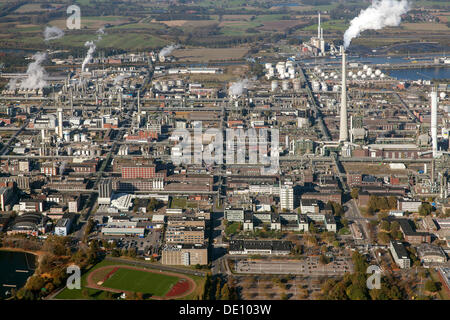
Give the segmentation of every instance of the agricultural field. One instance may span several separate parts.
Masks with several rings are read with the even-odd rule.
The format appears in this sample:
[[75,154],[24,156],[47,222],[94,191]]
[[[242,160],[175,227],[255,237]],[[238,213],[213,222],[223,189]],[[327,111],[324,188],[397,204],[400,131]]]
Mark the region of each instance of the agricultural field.
[[182,61],[205,62],[215,60],[233,60],[242,59],[247,53],[249,49],[248,47],[238,47],[234,48],[203,48],[181,49],[175,50],[172,55]]

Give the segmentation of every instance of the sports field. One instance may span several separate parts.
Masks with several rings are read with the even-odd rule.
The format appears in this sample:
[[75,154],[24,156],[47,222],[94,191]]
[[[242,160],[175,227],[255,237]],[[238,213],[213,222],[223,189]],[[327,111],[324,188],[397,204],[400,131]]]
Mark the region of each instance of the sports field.
[[149,294],[162,297],[178,282],[179,278],[172,276],[150,272],[125,268],[120,268],[115,272],[102,284],[104,287],[126,291],[141,292],[145,294]]

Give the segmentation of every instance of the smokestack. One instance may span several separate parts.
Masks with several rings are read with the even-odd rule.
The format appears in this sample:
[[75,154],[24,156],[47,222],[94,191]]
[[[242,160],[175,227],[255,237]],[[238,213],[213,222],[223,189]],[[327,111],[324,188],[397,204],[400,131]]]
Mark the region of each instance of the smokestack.
[[431,128],[432,144],[433,158],[437,158],[437,93],[436,88],[432,88],[431,99]]
[[341,98],[340,121],[340,129],[339,142],[344,142],[348,141],[347,107],[346,81],[346,57],[345,50],[343,46],[341,46],[342,60],[342,87]]
[[318,13],[318,37],[320,40],[321,36],[321,23],[320,10]]
[[58,108],[57,110],[58,114],[58,129],[59,127],[58,134],[59,138],[62,139],[63,137],[63,110],[62,108]]

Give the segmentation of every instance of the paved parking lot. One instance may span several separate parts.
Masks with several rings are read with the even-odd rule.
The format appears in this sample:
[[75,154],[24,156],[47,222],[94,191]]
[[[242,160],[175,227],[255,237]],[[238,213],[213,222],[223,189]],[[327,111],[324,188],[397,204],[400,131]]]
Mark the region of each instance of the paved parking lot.
[[240,273],[263,274],[282,274],[315,275],[325,275],[329,276],[336,275],[341,275],[347,272],[352,272],[352,263],[348,258],[338,257],[333,261],[326,265],[320,264],[318,257],[309,257],[303,260],[260,260],[258,261],[246,259],[236,261],[236,272]]

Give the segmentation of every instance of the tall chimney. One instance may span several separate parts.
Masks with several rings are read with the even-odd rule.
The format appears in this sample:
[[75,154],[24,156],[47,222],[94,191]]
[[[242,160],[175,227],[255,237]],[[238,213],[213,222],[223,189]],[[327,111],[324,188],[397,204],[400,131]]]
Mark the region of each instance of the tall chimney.
[[58,114],[58,135],[61,140],[63,137],[63,110],[62,108],[58,108],[57,110]]
[[347,106],[346,80],[346,57],[345,50],[343,46],[341,46],[342,60],[342,87],[341,98],[340,121],[340,127],[339,142],[344,142],[348,141]]
[[318,13],[318,36],[317,36],[319,40],[321,37],[321,21],[320,10]]
[[436,88],[432,88],[431,99],[431,130],[432,144],[433,158],[437,158],[437,93]]

